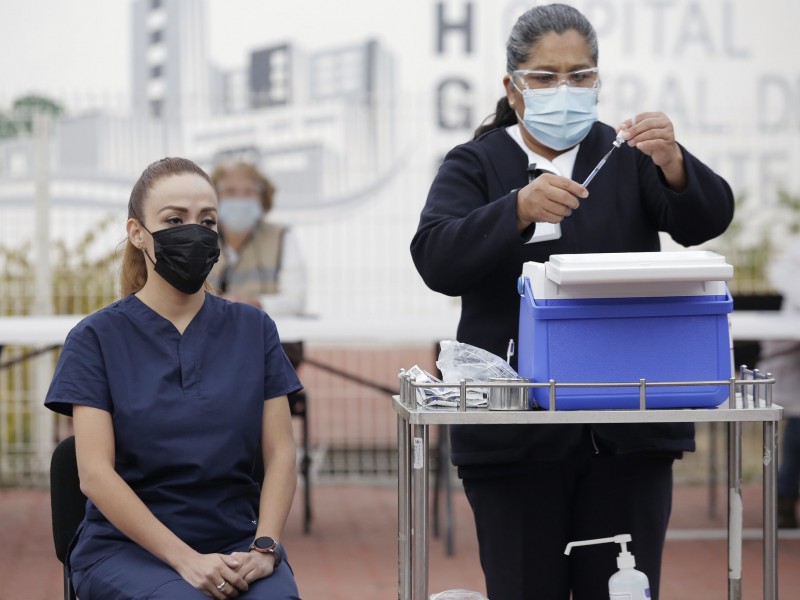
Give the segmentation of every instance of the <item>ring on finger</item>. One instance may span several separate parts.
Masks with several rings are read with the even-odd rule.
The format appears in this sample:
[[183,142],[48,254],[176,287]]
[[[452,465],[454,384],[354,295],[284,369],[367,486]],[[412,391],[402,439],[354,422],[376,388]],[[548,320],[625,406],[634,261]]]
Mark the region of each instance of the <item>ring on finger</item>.
[[223,580],[220,584],[216,586],[218,590],[218,591],[222,592],[227,583],[227,581],[223,579]]

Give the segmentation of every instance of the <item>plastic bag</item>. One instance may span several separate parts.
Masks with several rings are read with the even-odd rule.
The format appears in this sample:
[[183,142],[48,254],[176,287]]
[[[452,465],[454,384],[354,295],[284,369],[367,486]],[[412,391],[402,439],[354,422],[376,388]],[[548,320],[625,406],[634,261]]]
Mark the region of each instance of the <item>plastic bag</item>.
[[469,382],[486,382],[492,377],[511,378],[518,378],[519,376],[504,359],[480,348],[453,340],[440,341],[440,352],[436,364],[443,375],[443,382],[448,383],[458,383],[463,379]]
[[484,595],[478,592],[461,589],[453,589],[429,595],[429,600],[488,600]]

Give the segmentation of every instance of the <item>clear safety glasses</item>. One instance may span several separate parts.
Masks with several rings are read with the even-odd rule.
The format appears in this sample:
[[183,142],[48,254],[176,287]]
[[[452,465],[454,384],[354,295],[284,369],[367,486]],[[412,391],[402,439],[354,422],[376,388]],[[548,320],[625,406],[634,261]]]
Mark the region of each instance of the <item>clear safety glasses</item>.
[[565,85],[567,90],[578,93],[583,90],[599,87],[600,81],[597,67],[563,73],[557,73],[549,71],[535,70],[516,70],[511,73],[512,84],[521,92],[532,90],[542,94],[554,94],[561,85]]

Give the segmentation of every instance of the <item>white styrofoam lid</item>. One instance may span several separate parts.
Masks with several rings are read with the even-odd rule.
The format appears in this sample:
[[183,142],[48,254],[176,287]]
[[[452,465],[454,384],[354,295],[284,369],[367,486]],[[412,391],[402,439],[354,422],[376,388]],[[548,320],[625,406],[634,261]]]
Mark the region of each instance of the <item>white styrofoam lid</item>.
[[685,281],[727,281],[733,278],[733,266],[727,263],[724,256],[708,251],[681,251],[675,252],[596,253],[592,254],[571,254],[551,255],[545,266],[546,278],[560,285],[600,283],[656,282]]

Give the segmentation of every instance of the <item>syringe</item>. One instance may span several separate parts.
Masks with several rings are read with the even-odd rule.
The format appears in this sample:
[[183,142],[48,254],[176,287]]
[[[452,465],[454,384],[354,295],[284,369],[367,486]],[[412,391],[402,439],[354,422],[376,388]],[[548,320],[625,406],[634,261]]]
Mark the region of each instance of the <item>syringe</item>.
[[625,140],[623,136],[623,132],[621,130],[617,135],[612,147],[608,152],[599,162],[586,179],[582,184],[584,188],[591,182],[596,175],[606,162],[612,153],[614,149],[620,147]]

